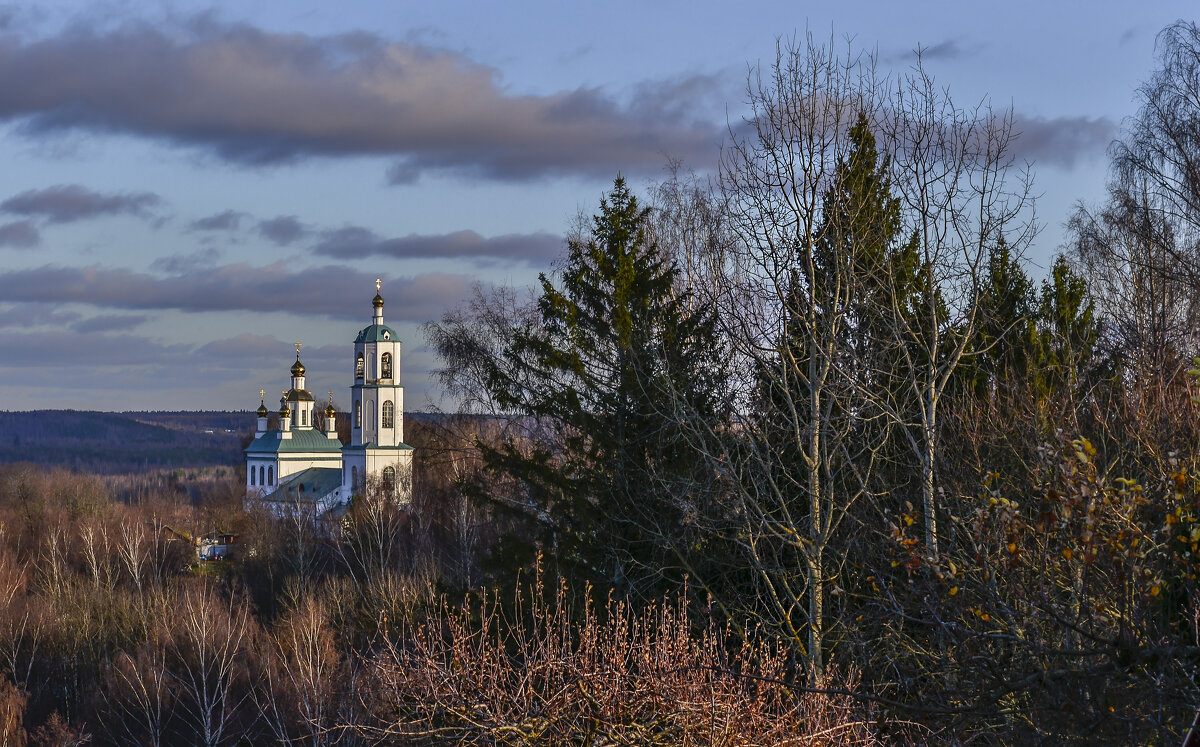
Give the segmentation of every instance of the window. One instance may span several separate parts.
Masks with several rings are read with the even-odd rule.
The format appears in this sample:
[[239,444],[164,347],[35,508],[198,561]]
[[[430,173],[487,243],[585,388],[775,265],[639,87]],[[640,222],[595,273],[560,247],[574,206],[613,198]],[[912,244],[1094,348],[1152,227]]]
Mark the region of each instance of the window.
[[386,400],[382,406],[382,428],[394,428],[394,406],[392,400]]
[[308,413],[307,408],[302,408],[300,411],[300,415],[301,425],[307,425],[307,417]]
[[395,471],[394,467],[388,466],[383,469],[382,474],[382,488],[384,492],[389,494],[394,492],[395,488]]
[[362,352],[357,354],[355,379],[364,379],[364,357]]
[[362,429],[362,410],[360,401],[356,401],[354,404],[354,427],[358,429]]
[[392,357],[390,353],[383,353],[381,360],[381,379],[392,379]]
[[357,466],[353,466],[352,469],[352,474],[351,491],[355,493],[358,489],[358,484],[359,482]]
[[267,485],[274,485],[274,477],[273,466],[269,466],[267,469]]
[[254,466],[250,466],[249,470],[249,483],[251,487],[256,485],[255,479],[256,475],[256,470]]

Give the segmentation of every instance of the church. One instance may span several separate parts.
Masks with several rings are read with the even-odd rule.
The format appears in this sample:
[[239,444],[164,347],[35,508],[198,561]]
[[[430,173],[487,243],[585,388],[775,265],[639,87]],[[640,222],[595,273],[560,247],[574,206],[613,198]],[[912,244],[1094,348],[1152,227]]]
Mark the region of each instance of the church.
[[246,448],[246,495],[278,515],[302,510],[317,515],[348,506],[353,497],[371,489],[393,497],[398,503],[407,504],[411,498],[413,448],[403,442],[403,389],[400,378],[401,344],[397,333],[383,322],[384,303],[377,280],[371,324],[360,331],[355,339],[353,358],[354,371],[350,394],[352,412],[350,444],[343,445],[338,438],[332,392],[323,413],[325,428],[319,431],[315,419],[316,400],[305,387],[305,367],[300,359],[299,345],[290,373],[290,388],[284,391],[280,401],[278,430],[268,430],[269,412],[265,404],[265,392],[257,412],[257,425],[253,440]]

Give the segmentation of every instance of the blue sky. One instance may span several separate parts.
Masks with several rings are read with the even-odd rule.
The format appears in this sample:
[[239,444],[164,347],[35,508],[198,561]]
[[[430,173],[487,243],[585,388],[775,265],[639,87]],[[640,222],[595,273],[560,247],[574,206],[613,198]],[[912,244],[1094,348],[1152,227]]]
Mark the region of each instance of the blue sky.
[[1190,10],[1186,3],[885,3],[697,2],[289,2],[61,2],[0,6],[0,310],[0,409],[253,409],[260,387],[273,394],[284,388],[294,340],[303,341],[310,388],[344,402],[351,375],[350,342],[369,317],[375,277],[383,277],[387,317],[404,339],[403,373],[410,410],[439,401],[428,372],[437,367],[419,327],[460,302],[475,282],[527,285],[556,257],[576,213],[590,213],[619,171],[638,189],[661,177],[668,156],[704,173],[714,167],[727,126],[742,115],[747,70],[772,60],[777,40],[810,33],[876,54],[882,74],[904,72],[920,45],[928,68],[963,107],[986,99],[1017,114],[1019,155],[1033,164],[1041,232],[1029,253],[1037,276],[1059,246],[1070,207],[1103,197],[1107,146],[1135,107],[1134,90],[1152,69],[1155,33]]

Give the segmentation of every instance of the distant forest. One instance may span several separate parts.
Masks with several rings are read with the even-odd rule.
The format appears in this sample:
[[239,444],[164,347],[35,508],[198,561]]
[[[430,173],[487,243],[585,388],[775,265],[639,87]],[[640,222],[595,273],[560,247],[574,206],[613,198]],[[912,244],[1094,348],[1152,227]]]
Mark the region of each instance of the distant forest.
[[[0,464],[26,463],[63,467],[79,471],[110,475],[152,470],[234,466],[242,463],[241,450],[251,438],[256,422],[252,411],[138,411],[120,413],[70,410],[39,410],[35,411],[0,411]],[[408,413],[409,418],[435,418],[439,416]],[[348,438],[348,421],[338,425]],[[277,418],[272,417],[271,427],[278,427]]]
[[135,412],[117,413],[65,410],[39,410],[22,412],[0,412],[0,463],[27,462],[42,465],[52,465],[101,474],[117,474],[149,469],[182,468],[229,465],[240,458],[240,435],[253,429],[253,412]]

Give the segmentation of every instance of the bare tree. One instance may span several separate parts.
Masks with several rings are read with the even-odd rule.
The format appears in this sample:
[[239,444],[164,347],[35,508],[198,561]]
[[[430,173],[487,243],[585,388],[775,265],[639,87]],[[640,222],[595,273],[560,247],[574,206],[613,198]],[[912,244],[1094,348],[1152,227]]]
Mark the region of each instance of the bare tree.
[[1194,268],[1188,252],[1180,247],[1182,228],[1179,220],[1145,187],[1113,185],[1107,203],[1095,211],[1080,205],[1070,219],[1072,261],[1089,280],[1089,288],[1106,323],[1106,342],[1110,356],[1124,366],[1131,383],[1138,387],[1153,387],[1168,382],[1181,372],[1200,341],[1200,295],[1196,292]]
[[215,747],[235,741],[241,735],[238,730],[250,691],[248,684],[251,644],[255,629],[245,598],[224,594],[210,583],[200,582],[185,590],[172,616],[163,620],[170,676],[178,699],[179,711],[200,745]]
[[1181,20],[1164,28],[1157,37],[1158,68],[1137,92],[1142,105],[1136,116],[1126,122],[1122,136],[1113,146],[1114,182],[1151,195],[1156,208],[1179,227],[1175,250],[1188,261],[1193,283],[1199,274],[1197,244],[1200,239],[1200,26]]
[[[970,342],[981,319],[981,282],[991,247],[1004,241],[1014,257],[1020,257],[1037,230],[1032,212],[1031,177],[1028,170],[1017,167],[1012,147],[1017,135],[1011,110],[997,112],[985,103],[965,110],[954,103],[947,90],[939,86],[919,60],[914,71],[896,80],[882,123],[882,134],[891,157],[892,181],[901,202],[906,227],[915,236],[920,261],[914,309],[898,307],[905,295],[893,292],[884,296],[892,328],[889,341],[902,363],[889,371],[877,371],[881,377],[895,377],[915,402],[916,421],[894,401],[876,398],[875,403],[903,427],[920,466],[925,548],[931,559],[938,556],[938,488],[935,470],[940,448],[939,407],[958,367],[970,352]],[[895,391],[897,387],[874,387],[868,391]]]
[[843,368],[844,342],[852,324],[851,308],[862,287],[860,269],[851,261],[828,261],[830,226],[823,213],[823,203],[853,151],[851,129],[860,118],[875,119],[880,91],[871,60],[814,43],[812,38],[779,49],[769,74],[753,73],[748,90],[751,113],[743,128],[734,128],[722,162],[721,182],[731,229],[738,239],[716,260],[722,271],[715,298],[735,366],[748,374],[739,382],[741,406],[750,419],[725,453],[715,452],[714,470],[726,477],[739,544],[758,577],[760,595],[783,634],[806,651],[811,675],[820,677],[825,662],[825,602],[837,579],[837,560],[828,551],[847,510],[866,486],[860,468],[869,463],[869,445],[855,442],[856,411]]
[[309,596],[303,599],[287,615],[267,642],[261,687],[255,689],[255,699],[260,712],[274,735],[281,743],[295,742],[317,746],[339,743],[337,728],[342,712],[341,703],[348,700],[345,689],[349,686],[346,658],[339,650],[323,604],[317,597]]
[[161,640],[156,636],[144,644],[133,654],[123,651],[118,654],[113,663],[103,695],[106,707],[103,724],[115,740],[159,747],[170,742],[169,731],[174,701],[170,676],[167,666],[166,652]]

